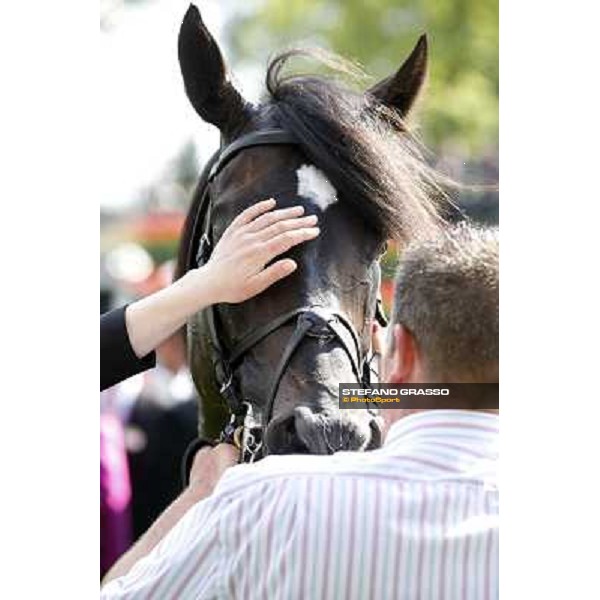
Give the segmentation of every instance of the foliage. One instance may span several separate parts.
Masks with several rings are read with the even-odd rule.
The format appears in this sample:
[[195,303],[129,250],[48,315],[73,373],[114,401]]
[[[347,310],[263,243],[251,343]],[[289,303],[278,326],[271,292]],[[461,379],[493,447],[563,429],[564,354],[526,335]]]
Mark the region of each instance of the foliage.
[[477,155],[483,152],[495,153],[498,135],[498,0],[257,0],[244,3],[243,11],[231,20],[227,29],[228,44],[237,63],[264,64],[273,51],[295,44],[323,46],[359,62],[375,81],[395,71],[410,51],[421,33],[427,32],[430,44],[430,68],[428,89],[423,99],[421,121],[426,142],[438,149],[449,146],[454,153]]

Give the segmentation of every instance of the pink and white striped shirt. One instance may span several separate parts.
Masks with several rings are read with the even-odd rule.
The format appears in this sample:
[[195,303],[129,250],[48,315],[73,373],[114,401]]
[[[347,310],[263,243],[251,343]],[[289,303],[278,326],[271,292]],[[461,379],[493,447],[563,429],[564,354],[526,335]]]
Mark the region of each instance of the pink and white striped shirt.
[[498,598],[498,415],[470,411],[434,410],[408,416],[393,424],[383,448],[365,453],[341,452],[331,456],[271,456],[254,465],[238,465],[228,470],[211,496],[195,505],[149,555],[138,562],[127,575],[110,583],[102,590],[102,598],[187,599],[241,598],[246,599],[403,599],[484,600]]

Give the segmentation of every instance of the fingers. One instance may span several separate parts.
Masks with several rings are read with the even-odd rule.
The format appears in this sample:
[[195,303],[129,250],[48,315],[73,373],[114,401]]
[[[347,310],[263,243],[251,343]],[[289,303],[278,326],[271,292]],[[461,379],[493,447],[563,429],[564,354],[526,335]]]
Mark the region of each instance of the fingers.
[[244,231],[255,233],[260,232],[273,224],[283,220],[301,217],[304,213],[304,206],[295,206],[293,207],[275,210],[260,215],[244,227]]
[[238,452],[234,446],[227,444],[220,444],[215,447],[206,447],[201,449],[196,453],[190,473],[190,480],[188,490],[191,493],[199,500],[211,494],[226,469],[236,464],[238,457]]
[[214,451],[214,447],[210,446],[204,446],[195,452],[193,463],[199,462],[203,460],[208,456]]
[[214,447],[206,446],[197,451],[194,457],[192,471],[201,476],[205,475],[211,464],[216,465],[218,473],[230,466],[237,463],[238,455],[238,451],[232,444],[221,443]]
[[276,202],[273,198],[261,201],[254,204],[240,213],[231,223],[224,233],[224,235],[232,232],[249,223],[264,213],[273,209],[276,206]]
[[239,451],[234,445],[225,443],[219,443],[214,449],[215,456],[219,464],[225,468],[232,465],[236,464],[238,460],[239,455]]
[[283,233],[297,229],[311,228],[315,226],[318,220],[316,215],[310,215],[310,216],[295,218],[288,218],[284,220],[280,220],[258,231],[254,235],[256,240],[261,241],[268,241]]
[[266,268],[252,278],[249,284],[248,295],[251,297],[260,293],[276,282],[293,273],[297,268],[297,263],[291,259],[282,259]]
[[315,238],[319,235],[320,231],[319,227],[304,227],[304,228],[288,230],[280,234],[265,242],[263,246],[263,253],[262,258],[265,264],[269,262],[275,257],[285,252],[296,245]]

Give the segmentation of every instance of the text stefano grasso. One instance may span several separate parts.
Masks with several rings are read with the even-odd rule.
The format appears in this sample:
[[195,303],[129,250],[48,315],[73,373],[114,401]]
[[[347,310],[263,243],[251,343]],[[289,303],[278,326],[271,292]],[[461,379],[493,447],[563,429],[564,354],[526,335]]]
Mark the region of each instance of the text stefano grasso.
[[354,394],[360,396],[380,396],[403,395],[449,395],[450,392],[448,388],[403,388],[398,389],[396,388],[381,387],[381,388],[366,389],[356,388],[344,388],[341,393],[344,395]]

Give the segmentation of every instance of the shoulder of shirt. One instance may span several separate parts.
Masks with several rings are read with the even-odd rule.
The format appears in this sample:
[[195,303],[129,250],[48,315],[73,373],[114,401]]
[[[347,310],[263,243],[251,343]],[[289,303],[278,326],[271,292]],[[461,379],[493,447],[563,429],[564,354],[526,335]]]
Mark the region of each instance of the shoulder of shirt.
[[215,490],[215,494],[227,494],[260,484],[274,484],[292,480],[297,481],[306,478],[314,479],[336,477],[346,474],[355,476],[368,473],[377,461],[378,452],[374,451],[366,453],[362,452],[343,451],[332,455],[271,455],[254,464],[241,464],[227,469]]
[[[496,480],[495,473],[498,461],[489,459],[469,459],[469,464],[463,464],[457,455],[451,454],[451,462],[455,462],[454,468],[441,472],[434,462],[427,463],[428,459],[436,460],[434,455],[426,454],[405,440],[400,448],[397,444],[385,445],[381,448],[367,452],[341,451],[331,455],[271,455],[256,463],[237,465],[228,469],[215,489],[214,495],[222,497],[238,493],[250,493],[249,487],[264,490],[264,486],[278,487],[282,485],[293,487],[306,479],[315,480],[348,477],[356,477],[364,479],[365,483],[382,478],[406,482],[429,482],[458,481],[482,483],[491,480]],[[419,454],[415,463],[415,450],[419,450]]]

